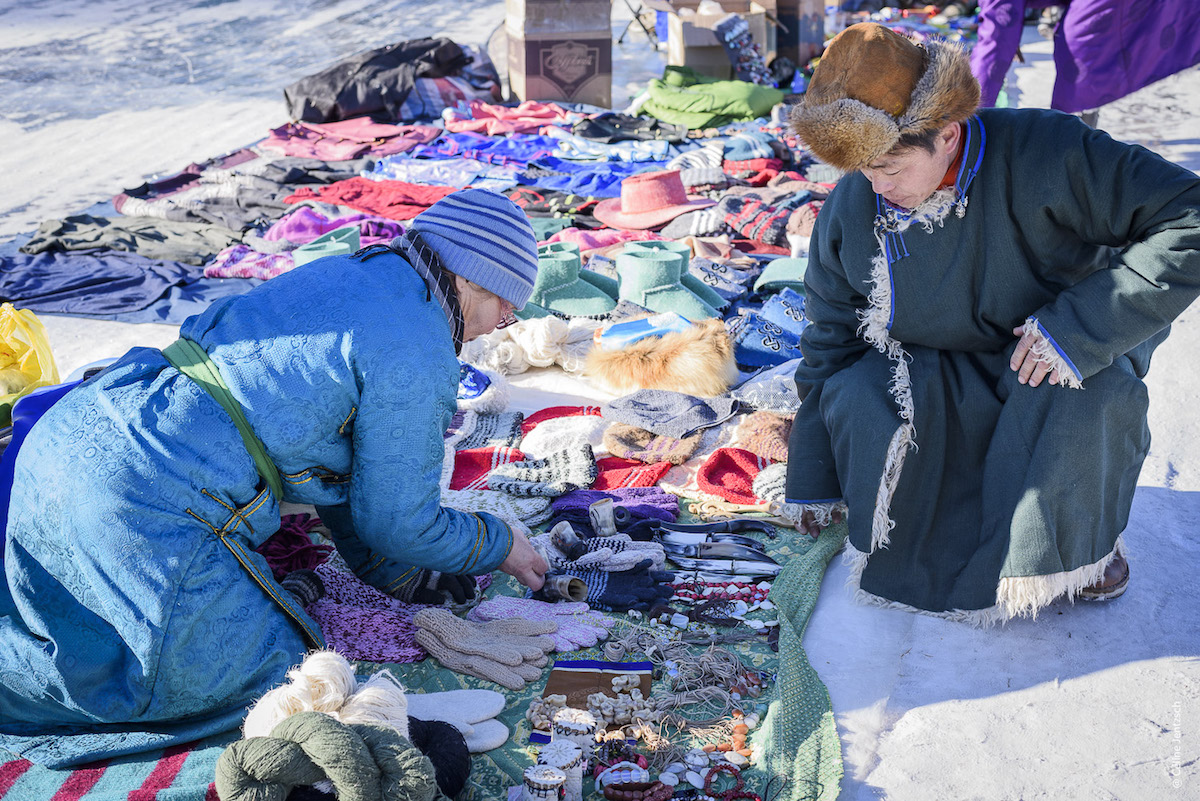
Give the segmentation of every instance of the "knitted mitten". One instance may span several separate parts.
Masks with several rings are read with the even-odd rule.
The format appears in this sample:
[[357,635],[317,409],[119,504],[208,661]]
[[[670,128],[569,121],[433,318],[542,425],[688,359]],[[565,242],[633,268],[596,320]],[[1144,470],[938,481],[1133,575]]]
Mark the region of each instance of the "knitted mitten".
[[625,572],[610,572],[598,570],[581,570],[563,569],[560,574],[580,578],[588,587],[587,605],[606,611],[627,611],[631,609],[647,610],[656,604],[667,600],[673,595],[673,586],[669,583],[675,575],[671,572],[651,570],[649,558],[641,565]]
[[596,462],[590,445],[582,444],[576,448],[552,453],[541,459],[529,459],[499,466],[488,475],[488,488],[520,496],[558,496],[572,490],[590,487],[597,477]]
[[457,444],[457,449],[464,450],[478,448],[515,447],[521,438],[521,425],[525,417],[519,412],[503,412],[496,414],[479,414],[476,420],[474,430]]
[[630,570],[649,559],[651,569],[661,569],[665,563],[665,555],[661,544],[654,542],[634,541],[625,533],[607,537],[593,537],[582,541],[588,552],[573,560],[555,546],[552,540],[552,532],[532,538],[530,543],[544,552],[552,569],[595,570],[614,572]]
[[523,498],[492,490],[454,490],[442,489],[442,506],[469,512],[486,512],[514,526],[518,522],[530,527],[538,526],[551,517],[550,498],[534,497]]
[[757,411],[750,415],[738,425],[735,434],[735,441],[738,446],[759,456],[777,462],[788,462],[788,443],[793,418],[766,411]]
[[499,596],[482,603],[468,613],[469,620],[486,621],[514,617],[537,621],[552,621],[558,624],[558,630],[553,634],[556,652],[568,652],[583,648],[589,648],[606,638],[615,621],[603,614],[591,611],[585,602],[548,603],[532,599],[524,599],[507,596]]
[[553,638],[545,635],[551,634],[558,628],[554,622],[539,622],[516,619],[497,620],[485,624],[465,621],[443,609],[429,608],[415,614],[413,621],[418,628],[416,637],[419,644],[446,667],[457,672],[495,682],[512,690],[521,690],[527,682],[538,680],[547,661],[546,654],[555,648]]
[[503,695],[495,691],[480,689],[462,689],[431,693],[406,693],[410,717],[445,722],[457,728],[463,735],[470,753],[482,753],[504,745],[509,736],[508,728],[494,718],[504,709],[506,702]]

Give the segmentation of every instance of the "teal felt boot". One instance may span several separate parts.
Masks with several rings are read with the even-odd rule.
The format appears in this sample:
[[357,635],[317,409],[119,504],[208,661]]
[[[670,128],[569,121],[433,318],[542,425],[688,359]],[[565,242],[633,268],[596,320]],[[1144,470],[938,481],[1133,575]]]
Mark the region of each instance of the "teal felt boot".
[[726,308],[730,303],[711,287],[704,283],[699,277],[692,275],[688,269],[691,257],[691,248],[682,242],[667,240],[656,241],[645,241],[631,242],[626,245],[625,250],[630,251],[638,249],[650,249],[659,250],[676,254],[679,258],[681,282],[684,287],[695,294],[705,303],[711,307],[718,310]]
[[629,250],[618,255],[615,263],[619,278],[620,298],[637,304],[656,312],[676,312],[692,322],[720,316],[716,310],[680,283],[679,255],[668,251],[642,248]]
[[[618,300],[619,289],[617,280],[583,266],[579,273],[579,278],[591,284],[599,289],[614,300],[614,302]],[[579,258],[580,252],[578,245],[568,242],[545,243],[539,246],[539,257],[555,253],[570,253]]]
[[558,251],[539,256],[537,279],[526,307],[517,315],[523,318],[544,316],[543,311],[571,317],[576,316],[598,316],[610,313],[616,307],[616,300],[580,277],[581,270],[578,252]]

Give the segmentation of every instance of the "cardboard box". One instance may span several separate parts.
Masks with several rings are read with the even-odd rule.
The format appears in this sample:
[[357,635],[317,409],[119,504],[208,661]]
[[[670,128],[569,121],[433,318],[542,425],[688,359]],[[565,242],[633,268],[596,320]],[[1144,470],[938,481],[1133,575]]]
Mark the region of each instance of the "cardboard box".
[[511,93],[521,100],[580,102],[610,108],[612,100],[612,46],[611,29],[606,31],[559,36],[539,35],[508,35],[508,70]]
[[581,31],[592,31],[611,30],[612,0],[506,0],[506,26],[510,32],[529,34],[569,34]]
[[611,107],[612,59],[611,0],[506,0],[506,31],[508,42],[508,75],[511,94],[522,100],[541,100],[591,103],[605,108]]
[[[746,2],[747,10],[734,12],[728,9],[739,4],[727,1],[721,5],[726,11],[721,14],[699,14],[680,16],[677,12],[668,16],[668,65],[688,66],[700,74],[721,79],[730,79],[733,74],[732,65],[713,28],[729,13],[738,13],[746,19],[753,39],[758,44],[768,64],[773,57],[773,50],[768,49],[771,38],[768,34],[768,29],[774,34],[774,25],[768,22],[766,8],[757,2]],[[680,3],[680,7],[691,0],[671,0],[672,4]]]

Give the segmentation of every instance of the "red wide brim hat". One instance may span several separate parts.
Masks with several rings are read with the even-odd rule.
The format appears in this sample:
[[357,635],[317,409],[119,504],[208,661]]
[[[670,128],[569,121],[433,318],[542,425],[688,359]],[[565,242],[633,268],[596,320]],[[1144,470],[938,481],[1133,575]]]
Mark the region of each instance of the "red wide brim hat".
[[646,230],[666,224],[683,213],[713,206],[717,202],[708,198],[690,197],[686,194],[678,170],[640,173],[622,180],[620,197],[601,201],[594,209],[593,213],[597,220],[609,227],[630,230]]

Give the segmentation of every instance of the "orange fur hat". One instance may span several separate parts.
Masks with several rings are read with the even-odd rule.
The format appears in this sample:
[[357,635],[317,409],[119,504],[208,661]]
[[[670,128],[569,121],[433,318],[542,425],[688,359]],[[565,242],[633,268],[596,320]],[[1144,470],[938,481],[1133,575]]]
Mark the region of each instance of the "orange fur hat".
[[620,350],[592,349],[586,360],[584,373],[611,391],[626,395],[637,389],[665,389],[699,397],[714,397],[724,394],[738,378],[732,343],[722,322],[716,318],[696,323],[685,330],[639,340]]
[[892,149],[903,135],[926,133],[966,119],[975,114],[980,98],[979,84],[971,72],[968,56],[959,45],[931,40],[921,46],[877,23],[859,23],[844,30],[830,42],[815,71],[805,96],[790,112],[789,121],[794,132],[819,159],[848,172],[862,169]]

